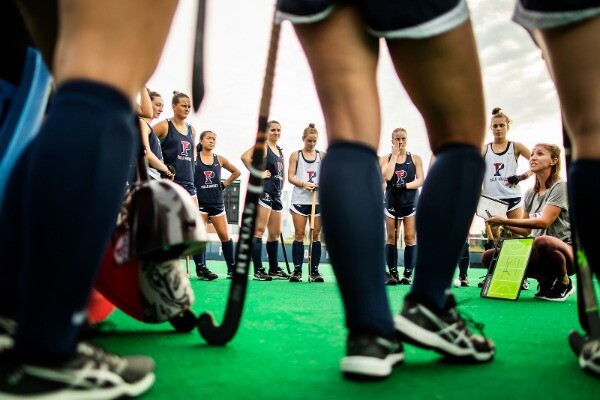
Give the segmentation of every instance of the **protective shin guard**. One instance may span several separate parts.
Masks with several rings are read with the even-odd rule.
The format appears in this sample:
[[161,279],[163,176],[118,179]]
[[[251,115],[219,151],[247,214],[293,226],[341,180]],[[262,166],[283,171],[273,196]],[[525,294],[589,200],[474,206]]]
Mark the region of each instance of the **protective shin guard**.
[[292,259],[294,266],[295,269],[300,270],[302,269],[302,267],[304,259],[304,246],[303,242],[295,241],[293,241],[292,248]]
[[[416,219],[417,236],[419,240],[414,277],[411,294],[423,302],[442,309],[446,306],[447,296],[456,265],[463,248],[478,201],[485,166],[479,149],[464,144],[445,148],[438,153],[436,161],[430,171],[421,192]],[[439,240],[439,232],[442,227],[445,231],[444,240]],[[453,179],[447,178],[450,171]],[[453,201],[444,201],[444,199],[453,199]]]
[[274,271],[278,270],[279,266],[278,261],[278,255],[279,241],[273,241],[271,242],[267,242],[266,245],[267,257],[268,255],[269,269],[270,271]]
[[74,352],[80,326],[86,319],[86,311],[92,287],[124,196],[127,169],[139,145],[139,132],[129,100],[114,88],[90,81],[74,80],[63,84],[58,88],[46,121],[37,137],[27,151],[21,192],[23,237],[20,288],[21,294],[15,348],[24,359],[64,359]]
[[[370,330],[386,336],[392,336],[393,324],[384,281],[385,261],[381,246],[385,241],[382,223],[384,221],[383,208],[382,180],[377,155],[373,149],[357,143],[345,142],[337,142],[330,145],[327,156],[322,160],[319,197],[322,213],[322,223],[332,266],[335,272],[345,309],[347,327],[351,330]],[[362,214],[357,221],[357,213]]]
[[322,253],[321,246],[321,242],[319,241],[315,241],[314,243],[313,241],[312,254],[312,264],[313,269],[318,267],[320,265],[321,251]]
[[600,174],[600,160],[581,159],[572,163],[569,172],[568,190],[572,225],[572,229],[576,232],[581,246],[585,252],[590,267],[598,279],[600,279],[600,270],[599,249],[596,238],[598,229],[597,225],[600,220],[600,209],[597,205],[600,200],[600,186],[594,183]]
[[415,255],[416,247],[418,246],[412,245],[406,245],[404,251],[404,262],[405,270],[404,272],[408,274],[413,272],[415,264]]
[[259,269],[263,269],[262,258],[262,253],[263,243],[262,238],[254,238],[254,242],[253,244],[254,246],[252,252],[252,258],[254,270],[255,274]]
[[230,239],[226,242],[222,242],[222,247],[223,255],[227,265],[228,270],[232,269],[233,268],[235,263],[234,258],[234,248],[233,241],[234,240]]

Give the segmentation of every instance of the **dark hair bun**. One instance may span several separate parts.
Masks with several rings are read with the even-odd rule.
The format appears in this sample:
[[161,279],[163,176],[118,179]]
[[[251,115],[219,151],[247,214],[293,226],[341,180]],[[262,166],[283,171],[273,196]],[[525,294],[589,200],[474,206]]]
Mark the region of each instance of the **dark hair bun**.
[[308,127],[311,128],[315,128],[315,124],[313,123],[309,123]]
[[493,107],[491,114],[494,115],[495,115],[502,111],[503,110],[499,107],[495,107],[494,109]]
[[174,89],[173,94],[173,95],[177,95],[181,93],[179,91],[175,91]]

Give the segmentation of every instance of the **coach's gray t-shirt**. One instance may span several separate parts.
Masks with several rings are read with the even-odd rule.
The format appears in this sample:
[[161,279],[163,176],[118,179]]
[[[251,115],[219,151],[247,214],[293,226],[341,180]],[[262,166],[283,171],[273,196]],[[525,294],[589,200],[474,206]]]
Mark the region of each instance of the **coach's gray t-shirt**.
[[546,230],[540,229],[533,229],[532,232],[534,237],[545,235],[552,236],[558,238],[564,242],[570,244],[571,242],[571,233],[568,209],[568,198],[565,180],[559,179],[541,196],[530,188],[525,194],[525,211],[529,213],[529,218],[540,217],[545,205],[552,205],[560,208],[561,212],[554,222]]

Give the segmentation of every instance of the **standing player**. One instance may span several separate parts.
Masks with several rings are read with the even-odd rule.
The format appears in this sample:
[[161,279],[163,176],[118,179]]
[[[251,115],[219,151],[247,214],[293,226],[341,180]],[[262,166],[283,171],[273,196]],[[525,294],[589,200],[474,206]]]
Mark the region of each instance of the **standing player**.
[[[598,240],[597,224],[600,219],[600,209],[597,205],[600,200],[600,186],[595,183],[600,173],[600,74],[600,1],[596,0],[582,1],[564,0],[552,2],[520,0],[517,4],[513,19],[527,29],[540,45],[557,89],[566,126],[573,143],[572,155],[573,161],[568,172],[568,193],[571,206],[572,227],[580,241],[582,253],[577,255],[588,262],[592,271],[600,278],[600,250],[597,244]],[[600,339],[596,338],[584,347],[579,359],[579,365],[585,370],[600,377]]]
[[[494,136],[494,140],[486,145],[482,150],[486,165],[482,194],[508,203],[507,218],[521,218],[523,212],[521,191],[518,183],[533,174],[529,171],[517,176],[518,160],[521,156],[529,161],[530,153],[526,146],[521,143],[509,141],[506,136],[512,120],[497,106],[492,111],[492,115],[489,128]],[[497,242],[500,232],[499,227],[492,229],[493,240]],[[523,290],[529,289],[529,281],[524,279]],[[483,287],[484,278],[478,286]]]
[[[4,259],[0,266],[0,315],[17,321],[13,345],[0,353],[0,398],[33,398],[106,399],[140,395],[154,383],[154,362],[146,357],[119,357],[80,340],[80,330],[86,319],[86,311],[92,288],[124,195],[127,168],[139,148],[139,129],[135,123],[133,105],[138,91],[151,76],[159,60],[177,4],[174,0],[156,2],[149,8],[144,0],[108,0],[104,1],[78,0],[39,1],[19,0],[18,5],[37,47],[41,52],[55,79],[56,91],[41,131],[20,158],[10,176],[9,187],[0,210],[0,249]],[[148,21],[152,21],[152,29],[148,29]],[[11,62],[9,56],[2,62]]]
[[[528,171],[517,176],[518,160],[521,156],[529,161],[530,151],[524,144],[507,140],[507,136],[512,120],[497,106],[492,111],[492,115],[489,128],[495,140],[486,144],[482,151],[486,164],[486,168],[483,186],[482,194],[508,203],[507,218],[521,218],[523,209],[522,204],[522,195],[518,182],[526,179],[534,173]],[[494,241],[499,237],[499,229],[494,229]]]
[[[341,368],[347,378],[374,379],[387,377],[404,356],[401,344],[395,341],[395,329],[406,340],[459,359],[479,362],[492,360],[495,351],[493,343],[481,336],[472,334],[456,310],[456,304],[448,289],[476,207],[483,178],[484,166],[481,154],[485,125],[481,74],[466,2],[462,0],[416,1],[374,1],[368,2],[279,0],[280,17],[292,20],[312,70],[327,125],[330,146],[322,165],[319,191],[324,234],[344,305],[348,332],[346,357],[342,361]],[[394,324],[383,279],[385,263],[381,244],[385,241],[381,223],[383,216],[382,180],[376,150],[379,144],[380,110],[376,76],[380,37],[384,37],[397,73],[425,121],[432,149],[437,158],[421,191],[416,229],[419,240],[413,285]],[[444,240],[439,240],[439,225],[446,228]],[[355,223],[357,213],[361,213],[361,224]],[[442,197],[456,201],[439,202]],[[448,179],[449,170],[454,179]]]
[[140,94],[143,104],[147,101],[151,108],[152,118],[140,117],[140,128],[142,136],[142,145],[145,150],[145,156],[148,162],[148,175],[154,179],[158,179],[162,177],[173,180],[174,176],[163,162],[163,157],[159,139],[150,124],[151,121],[159,116],[162,111],[162,97],[157,93],[145,88]]
[[[385,209],[387,238],[386,243],[386,259],[391,277],[397,282],[408,285],[412,283],[412,273],[414,265],[414,257],[416,245],[415,225],[416,199],[418,188],[422,186],[424,178],[421,157],[406,151],[407,133],[404,128],[396,128],[392,133],[392,149],[391,154],[380,157],[379,161],[382,171],[383,180],[386,184],[385,195]],[[396,221],[403,226],[405,246],[404,253],[404,267],[403,278],[399,278],[396,262],[397,244],[396,232],[400,229],[396,225]]]
[[[289,160],[288,179],[290,183],[294,185],[290,208],[295,231],[295,238],[292,249],[292,254],[294,270],[289,282],[300,282],[302,278],[302,266],[304,258],[304,239],[306,226],[311,214],[313,192],[317,190],[319,182],[321,161],[326,154],[315,149],[318,137],[318,132],[314,124],[310,123],[308,127],[304,129],[302,139],[305,147],[291,154]],[[320,211],[318,201],[316,199],[314,229],[313,236],[308,239],[313,241],[311,258],[312,262],[309,280],[313,282],[325,282],[318,270],[321,254],[321,243],[319,239],[321,230]]]
[[[194,174],[194,184],[197,191],[200,213],[206,224],[209,217],[221,242],[224,257],[227,264],[227,277],[231,278],[234,266],[234,252],[233,241],[229,236],[227,219],[224,202],[223,190],[240,176],[240,171],[224,157],[213,153],[216,142],[216,134],[211,131],[205,131],[200,134],[197,150],[198,154]],[[212,273],[206,266],[205,249],[203,252],[194,256],[198,280],[212,280],[218,278],[217,274]],[[221,183],[221,171],[223,167],[231,174],[225,181]]]
[[[267,151],[265,155],[266,159],[266,166],[263,174],[264,184],[263,196],[258,201],[258,211],[256,219],[256,225],[254,246],[252,257],[254,268],[254,275],[253,279],[261,281],[269,281],[273,279],[289,279],[290,275],[283,271],[278,264],[278,255],[279,239],[282,227],[282,214],[283,206],[281,198],[284,181],[284,159],[282,150],[277,144],[281,134],[281,126],[279,122],[273,120],[267,122],[266,145]],[[268,275],[262,265],[262,238],[266,228],[268,234],[266,247],[269,263],[269,270]],[[241,159],[245,166],[250,170],[253,147],[242,154]]]
[[162,151],[165,164],[175,167],[175,176],[173,180],[185,189],[190,195],[196,203],[198,202],[196,189],[194,185],[194,159],[195,141],[196,133],[194,127],[189,124],[185,121],[189,115],[191,107],[190,98],[182,92],[174,91],[172,99],[173,117],[160,122],[153,126],[154,131],[161,142]]

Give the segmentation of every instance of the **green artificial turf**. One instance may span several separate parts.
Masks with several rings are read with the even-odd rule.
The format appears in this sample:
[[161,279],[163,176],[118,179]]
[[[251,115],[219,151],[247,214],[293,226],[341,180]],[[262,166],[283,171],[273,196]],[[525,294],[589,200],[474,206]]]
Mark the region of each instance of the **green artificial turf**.
[[[240,329],[232,342],[223,347],[209,347],[195,330],[186,334],[178,333],[167,323],[152,325],[139,322],[118,311],[111,315],[96,341],[119,354],[145,354],[153,357],[157,364],[157,381],[145,399],[468,399],[591,399],[600,397],[600,380],[582,373],[567,343],[568,330],[578,327],[576,299],[574,295],[562,304],[533,299],[536,284],[533,279],[531,289],[521,293],[521,298],[516,302],[480,298],[477,282],[483,270],[470,270],[471,287],[452,289],[460,304],[459,310],[485,325],[485,334],[493,339],[498,347],[494,362],[481,365],[455,365],[444,362],[442,357],[433,352],[405,345],[405,363],[397,367],[389,379],[375,383],[359,383],[344,381],[339,371],[339,360],[344,355],[345,333],[340,297],[329,266],[319,268],[326,278],[326,283],[291,283],[287,281],[259,282],[254,280],[249,283],[247,300]],[[224,279],[225,263],[213,262],[208,266],[221,277],[211,282],[191,280],[197,298],[192,310],[197,313],[208,310],[215,314],[219,322],[224,310],[231,280]],[[398,312],[409,286],[387,287],[393,312]]]

